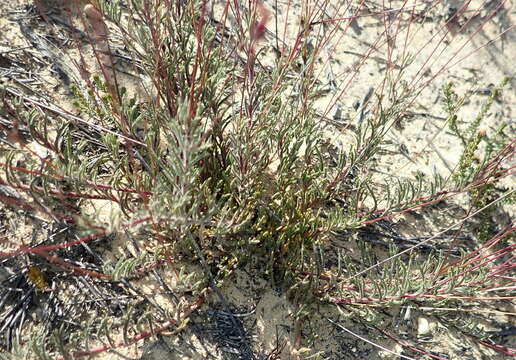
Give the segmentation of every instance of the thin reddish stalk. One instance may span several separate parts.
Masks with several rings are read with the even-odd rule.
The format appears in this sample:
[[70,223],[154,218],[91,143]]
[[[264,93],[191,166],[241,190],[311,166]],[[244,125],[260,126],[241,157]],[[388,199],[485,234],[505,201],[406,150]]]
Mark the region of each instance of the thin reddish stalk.
[[386,336],[400,345],[405,348],[407,348],[414,352],[427,356],[433,359],[442,360],[448,360],[448,357],[445,358],[440,356],[435,355],[429,352],[414,345],[410,344],[407,342],[396,338],[388,332],[385,330],[377,326],[373,325],[371,326]]
[[52,195],[56,195],[62,197],[80,198],[89,199],[94,199],[98,200],[100,199],[113,201],[119,203],[120,200],[112,196],[101,195],[83,194],[73,192],[69,192],[54,190],[45,189],[41,187],[37,186],[17,185],[13,185],[9,183],[5,182],[0,178],[0,185],[8,186],[19,190],[28,191],[35,191],[43,193],[47,193]]
[[458,300],[481,301],[489,301],[512,300],[516,299],[516,296],[471,296],[456,294],[403,294],[405,295],[391,296],[386,296],[381,298],[367,297],[330,297],[328,301],[335,304],[367,304],[371,303],[374,305],[386,304],[393,301],[406,300]]
[[65,268],[62,270],[68,271],[72,273],[90,277],[97,278],[112,279],[111,275],[106,274],[91,270],[85,269],[67,262],[57,256],[48,254],[48,252],[41,250],[37,250],[32,253],[42,256],[51,263],[62,265]]
[[516,348],[512,348],[510,347],[497,344],[488,343],[487,341],[475,339],[478,343],[495,351],[509,356],[516,356]]
[[100,232],[83,237],[77,240],[72,241],[58,244],[42,246],[34,247],[29,247],[25,246],[13,251],[7,252],[0,252],[0,257],[6,257],[21,254],[26,254],[35,253],[43,251],[50,251],[60,249],[77,245],[84,243],[86,243],[107,235],[105,231]]
[[[63,215],[49,210],[41,206],[35,206],[31,205],[24,201],[16,199],[12,197],[7,196],[0,193],[0,199],[4,204],[8,204],[15,207],[34,212],[40,212],[60,220],[66,223],[74,223],[74,219],[72,217]],[[0,251],[0,257],[2,254]]]
[[433,236],[427,239],[423,240],[416,244],[402,251],[367,268],[355,274],[347,280],[349,281],[368,272],[373,269],[391,260],[404,254],[412,251],[416,248],[430,241],[436,237],[445,233],[452,229],[456,226],[461,224],[470,218],[484,211],[489,207],[507,197],[515,191],[512,191],[508,193],[489,203],[468,216],[462,219],[456,223],[450,226]]
[[[170,328],[170,327],[178,325],[182,320],[186,319],[189,315],[200,307],[204,301],[204,296],[199,296],[181,315],[177,320],[171,319],[165,322],[158,328],[154,330],[148,330],[128,339],[128,342],[120,341],[112,345],[105,345],[86,351],[77,351],[72,353],[73,358],[78,358],[88,356],[92,356],[115,348],[124,347],[128,346],[142,340],[158,334]],[[64,360],[67,358],[63,356],[60,356],[56,359],[60,360]]]
[[[113,187],[109,185],[102,184],[96,183],[89,181],[85,181],[80,185],[88,186],[100,189],[117,191],[118,192],[123,192],[135,194],[145,195],[147,196],[152,195],[152,192],[141,191],[130,189]],[[42,172],[14,166],[6,164],[7,163],[0,162],[0,166],[8,168],[14,170],[18,172],[23,173],[39,176],[43,176],[57,180],[64,180],[67,179],[63,176],[53,174],[47,174]],[[11,186],[7,182],[6,185]]]

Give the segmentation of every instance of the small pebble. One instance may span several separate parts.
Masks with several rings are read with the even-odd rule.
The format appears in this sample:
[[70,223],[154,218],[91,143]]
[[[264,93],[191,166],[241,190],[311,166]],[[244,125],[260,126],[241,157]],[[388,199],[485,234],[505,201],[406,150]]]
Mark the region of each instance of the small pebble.
[[424,317],[419,317],[417,323],[418,323],[418,327],[417,332],[418,330],[418,335],[425,335],[429,333],[430,331],[430,324],[428,320]]

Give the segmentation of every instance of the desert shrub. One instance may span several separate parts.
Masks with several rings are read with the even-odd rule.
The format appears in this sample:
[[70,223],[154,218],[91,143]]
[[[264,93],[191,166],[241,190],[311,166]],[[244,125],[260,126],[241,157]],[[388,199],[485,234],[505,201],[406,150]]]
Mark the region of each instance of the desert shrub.
[[[77,67],[83,72],[69,88],[77,115],[34,101],[6,86],[3,90],[2,130],[5,136],[0,185],[24,196],[0,195],[6,206],[39,214],[74,233],[76,238],[17,247],[2,254],[7,260],[14,256],[41,257],[53,266],[44,275],[55,283],[62,272],[99,280],[131,290],[130,282],[159,264],[175,269],[181,284],[192,296],[177,300],[175,314],[143,313],[128,302],[120,306],[122,318],[118,324],[109,324],[107,312],[83,326],[76,325],[77,337],[66,337],[57,318],[33,341],[34,351],[44,358],[47,351],[59,351],[64,356],[86,356],[115,346],[108,333],[118,326],[124,329],[123,346],[144,337],[129,338],[126,331],[142,325],[131,316],[136,312],[155,329],[185,326],[184,320],[212,290],[216,294],[237,269],[251,268],[284,292],[296,307],[296,348],[301,348],[301,324],[309,320],[315,305],[351,306],[350,313],[368,324],[381,324],[384,315],[377,309],[409,305],[461,306],[461,301],[478,300],[495,288],[504,289],[508,282],[497,277],[506,271],[511,229],[483,228],[476,233],[483,241],[476,248],[451,249],[438,240],[457,241],[469,234],[456,229],[477,215],[486,224],[497,206],[514,201],[514,191],[498,183],[510,174],[509,158],[515,153],[507,121],[494,129],[482,130],[492,104],[499,99],[508,80],[493,89],[475,119],[460,119],[458,113],[463,103],[450,83],[443,88],[446,124],[461,148],[460,158],[450,174],[415,172],[408,176],[378,170],[391,153],[393,130],[406,120],[427,85],[420,79],[426,64],[414,69],[415,54],[409,54],[410,26],[418,25],[412,6],[383,20],[388,28],[397,20],[402,47],[393,57],[392,34],[378,37],[353,71],[357,73],[376,47],[387,49],[384,72],[375,89],[370,91],[346,121],[328,116],[329,108],[321,109],[320,100],[330,93],[331,107],[338,103],[353,77],[342,76],[326,87],[320,80],[334,45],[356,19],[352,16],[343,30],[337,19],[326,14],[331,8],[329,2],[303,3],[294,35],[288,37],[276,22],[270,46],[264,40],[273,21],[271,11],[260,0],[247,3],[194,1],[172,2],[133,0],[125,4],[100,0],[81,9],[80,20],[87,30],[85,40],[76,39],[81,54]],[[438,211],[440,205],[458,195],[467,194],[469,213],[430,236],[416,238],[401,248],[402,237],[392,235],[382,259],[364,235],[391,228],[390,219],[422,210]],[[101,260],[89,267],[73,258],[72,247],[103,239],[109,243],[120,237],[138,250],[110,262]],[[124,87],[121,72],[115,71],[115,43],[129,62],[127,69],[138,81],[137,90]],[[11,328],[9,349],[15,332],[23,325],[11,315],[5,315],[1,328]],[[93,351],[79,339],[99,339],[106,335],[110,344]],[[344,254],[334,241],[356,244],[357,252]],[[184,264],[201,266],[195,274],[188,275]],[[30,288],[29,271],[16,278]],[[83,75],[96,66],[98,75]],[[86,61],[91,50],[96,64]],[[459,326],[466,333],[475,326]],[[428,61],[440,58],[433,51]],[[50,343],[43,339],[53,332]]]

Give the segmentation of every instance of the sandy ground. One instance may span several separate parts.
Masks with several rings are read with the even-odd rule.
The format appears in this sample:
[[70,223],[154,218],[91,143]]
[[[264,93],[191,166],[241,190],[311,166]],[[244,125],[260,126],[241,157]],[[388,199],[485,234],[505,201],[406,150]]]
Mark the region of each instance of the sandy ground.
[[[355,125],[358,113],[354,106],[361,102],[371,88],[378,95],[390,60],[398,59],[409,48],[416,57],[404,74],[405,78],[411,84],[430,84],[422,90],[408,116],[400,121],[389,135],[391,155],[383,157],[377,169],[378,176],[387,173],[408,178],[419,172],[429,177],[436,172],[446,177],[457,164],[461,149],[456,140],[446,129],[444,112],[441,105],[442,85],[448,81],[455,81],[458,93],[466,96],[466,103],[460,114],[464,119],[473,117],[487,97],[485,89],[500,82],[504,76],[513,76],[516,57],[515,31],[500,34],[514,25],[514,10],[512,2],[503,2],[498,12],[487,22],[489,11],[501,3],[476,1],[470,2],[471,13],[466,13],[452,29],[444,25],[447,10],[461,6],[458,0],[439,3],[421,3],[418,9],[434,6],[412,29],[390,27],[390,42],[384,42],[385,17],[375,14],[380,4],[368,3],[370,11],[354,22],[343,37],[336,37],[327,46],[325,61],[321,62],[319,80],[327,94],[316,103],[322,118]],[[296,310],[287,297],[249,269],[236,270],[221,289],[226,302],[239,316],[237,326],[224,317],[225,308],[218,297],[213,295],[191,318],[190,322],[179,335],[165,333],[162,338],[149,340],[98,355],[99,359],[139,358],[144,359],[237,359],[229,340],[220,338],[228,326],[254,334],[245,341],[236,342],[240,349],[254,348],[255,354],[272,354],[276,350],[280,359],[295,359],[292,315]],[[0,82],[30,90],[73,112],[69,91],[57,69],[43,60],[45,50],[32,45],[22,30],[23,24],[39,25],[41,32],[49,31],[48,24],[27,7],[33,2],[26,0],[0,0]],[[394,359],[403,354],[403,347],[385,336],[350,319],[346,311],[321,305],[303,333],[304,356],[319,354],[320,359]],[[451,332],[423,311],[398,306],[385,309],[386,331],[450,359],[503,359],[501,355],[474,342],[460,334]],[[394,221],[398,233],[405,236],[431,235],[450,225],[455,217],[461,216],[465,211],[457,204],[440,212],[425,212],[401,216]],[[290,41],[297,26],[300,6],[287,7],[284,1],[278,1],[279,19],[284,21],[288,10],[288,22],[280,22],[277,30],[274,23],[269,23],[260,60],[265,67],[272,64],[274,38],[271,34],[285,30],[285,41]],[[23,219],[8,208],[2,207],[0,217],[4,231],[13,237],[10,244],[2,245],[4,251],[34,241],[36,221]],[[487,132],[498,122],[513,119],[516,100],[514,76],[499,103],[495,102],[484,126]],[[62,45],[48,50],[61,55],[60,67],[79,77],[73,59],[77,60],[77,50],[66,39],[66,27],[53,21],[54,42]],[[169,298],[155,277],[134,280],[131,284],[150,297],[164,310],[173,313],[182,306]],[[126,238],[114,239],[104,259],[114,261],[121,254],[138,253],[133,247],[125,248]],[[177,269],[157,269],[172,289],[187,289],[189,284],[178,283]],[[104,208],[102,203],[94,203],[85,211],[106,224],[110,221],[110,209]],[[13,59],[26,61],[27,72],[14,76],[5,70]],[[44,2],[51,20],[60,19],[61,13],[53,2]],[[500,226],[514,218],[514,209],[506,207],[499,214]],[[346,139],[337,135],[333,127],[327,126],[328,137],[336,144],[346,144]],[[490,318],[501,323],[514,323],[514,318],[493,314]],[[126,86],[134,88],[139,80],[120,74]],[[200,270],[186,264],[183,270],[193,274]],[[332,319],[352,331],[353,335],[327,320]],[[508,186],[515,187],[516,180],[514,176],[506,179]],[[123,336],[115,331],[112,335],[115,342],[123,340]],[[24,330],[26,337],[36,330],[30,326]],[[366,342],[364,338],[382,346],[383,350]],[[503,310],[514,313],[512,303]],[[507,346],[515,347],[515,343],[505,338]],[[334,7],[330,6],[328,16],[333,17]],[[274,1],[267,1],[265,5],[271,9]],[[216,329],[208,334],[202,328]],[[370,53],[369,58],[362,63],[364,55]],[[25,85],[14,79],[25,79]],[[353,245],[343,244],[352,250]]]

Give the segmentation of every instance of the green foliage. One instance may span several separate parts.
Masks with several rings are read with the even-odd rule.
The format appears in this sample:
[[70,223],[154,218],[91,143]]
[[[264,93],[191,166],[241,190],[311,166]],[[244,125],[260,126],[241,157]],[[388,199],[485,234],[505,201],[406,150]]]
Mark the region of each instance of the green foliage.
[[[467,127],[459,127],[459,119],[455,113],[459,110],[462,104],[458,99],[458,95],[454,92],[452,83],[447,84],[444,89],[445,105],[448,114],[449,126],[454,135],[460,139],[463,146],[463,150],[457,167],[451,177],[455,185],[459,189],[471,188],[468,192],[470,196],[471,205],[477,209],[481,208],[501,197],[505,197],[504,203],[515,203],[514,191],[510,194],[511,190],[498,185],[499,180],[508,170],[499,165],[507,158],[513,155],[512,137],[506,131],[509,125],[507,122],[499,122],[495,128],[487,130],[481,127],[482,122],[489,116],[489,111],[494,101],[500,100],[503,87],[507,85],[509,79],[505,78],[499,85],[491,89],[491,93],[474,120],[469,123]],[[486,241],[493,235],[491,216],[498,206],[489,209],[480,215],[481,223],[476,232],[479,238]]]
[[[462,122],[457,115],[463,103],[450,82],[443,90],[450,131],[458,138],[463,148],[460,160],[450,177],[454,189],[444,189],[448,183],[438,173],[429,179],[419,172],[412,178],[400,179],[398,174],[389,174],[378,184],[372,175],[384,152],[392,126],[404,115],[414,96],[403,81],[385,81],[390,97],[378,93],[374,110],[355,125],[350,143],[330,153],[321,116],[313,109],[320,92],[316,80],[319,47],[313,48],[307,36],[299,39],[299,49],[278,60],[273,70],[258,65],[254,42],[237,44],[242,54],[233,55],[220,40],[220,31],[204,19],[204,1],[168,2],[132,0],[124,10],[117,2],[99,1],[102,10],[112,22],[147,84],[134,94],[119,86],[111,93],[109,83],[97,76],[88,81],[86,87],[72,86],[72,93],[79,116],[55,127],[46,112],[26,109],[21,102],[13,101],[15,113],[32,138],[51,154],[47,162],[17,148],[5,154],[5,183],[17,189],[26,184],[33,199],[50,216],[70,215],[85,234],[97,232],[143,231],[154,248],[154,262],[178,257],[202,266],[204,278],[179,267],[177,286],[197,295],[204,291],[206,284],[221,284],[237,268],[249,263],[258,264],[262,275],[287,291],[287,297],[296,305],[295,320],[308,320],[312,304],[321,298],[344,299],[346,304],[372,305],[351,310],[370,323],[383,322],[383,315],[372,307],[417,302],[454,302],[441,295],[456,292],[468,297],[483,290],[487,267],[468,263],[466,254],[451,265],[445,261],[447,255],[433,248],[429,255],[418,253],[418,244],[405,254],[389,242],[388,261],[380,263],[375,248],[364,240],[357,240],[355,257],[341,256],[340,249],[327,248],[337,234],[356,235],[365,224],[437,201],[446,192],[468,190],[473,207],[479,209],[510,193],[496,184],[507,170],[500,164],[514,152],[505,122],[489,132],[482,130],[482,123],[507,80],[495,88],[475,119]],[[49,349],[65,354],[81,346],[87,352],[90,344],[80,344],[80,339],[108,339],[113,327],[123,328],[124,341],[142,320],[156,327],[160,320],[149,311],[134,317],[132,304],[114,326],[107,318],[91,319],[76,337],[64,344],[60,330],[54,332],[50,348],[41,335],[32,341],[33,353],[47,359]],[[152,258],[144,251],[137,256],[117,259],[116,263],[104,263],[103,272],[114,281],[127,281]],[[98,200],[109,203],[113,216],[103,225],[96,217],[79,214]],[[338,270],[327,270],[325,261],[338,251]],[[20,154],[25,155],[23,172],[17,165]],[[331,130],[350,136],[350,129],[336,128]],[[242,19],[255,22],[254,14],[245,14]]]
[[[510,136],[504,132],[508,124],[503,122],[498,124],[497,128],[492,129],[492,134],[488,134],[486,129],[481,129],[481,123],[486,117],[494,101],[500,97],[503,87],[507,84],[509,79],[507,78],[502,81],[500,85],[493,88],[489,97],[482,106],[479,112],[473,121],[467,122],[468,126],[463,128],[459,127],[459,121],[457,113],[463,103],[453,89],[453,83],[448,83],[444,88],[444,97],[445,109],[448,115],[449,126],[452,133],[460,139],[463,146],[463,150],[457,168],[452,175],[452,179],[457,187],[461,189],[473,181],[478,179],[479,176],[488,177],[492,175],[486,172],[492,160],[510,143]],[[484,147],[482,152],[480,148],[482,143]]]

